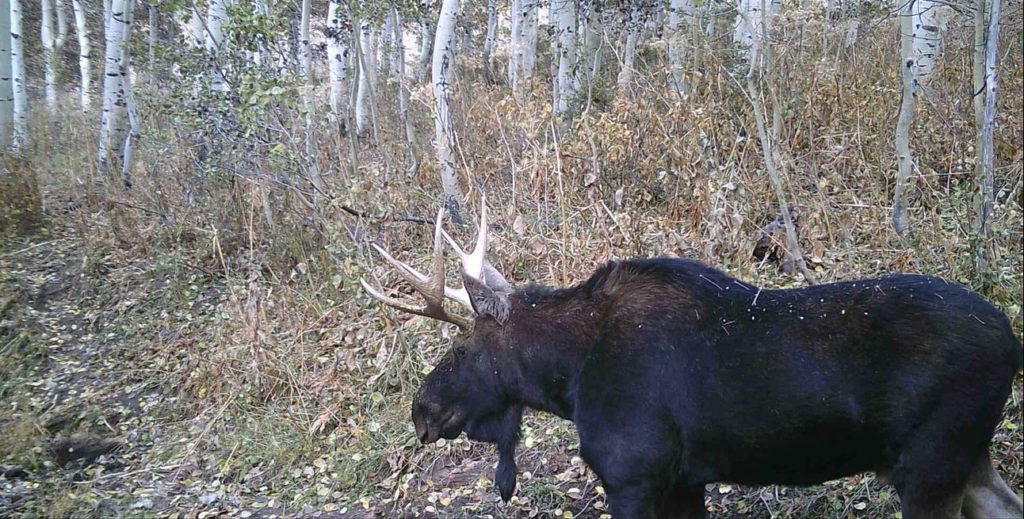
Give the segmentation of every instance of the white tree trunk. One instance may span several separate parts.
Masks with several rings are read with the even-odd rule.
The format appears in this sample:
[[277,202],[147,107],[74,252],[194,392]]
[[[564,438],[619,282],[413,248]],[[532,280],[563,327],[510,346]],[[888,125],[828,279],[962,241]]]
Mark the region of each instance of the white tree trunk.
[[55,4],[56,25],[55,48],[58,52],[62,50],[67,39],[68,30],[68,26],[66,13],[66,9],[64,4],[64,0],[54,0]]
[[[993,137],[996,120],[997,71],[1001,0],[989,0],[987,19],[988,33],[985,39],[984,72],[984,103],[981,126],[978,130],[980,147],[977,160],[981,163],[982,176],[979,180],[981,195],[981,201],[979,209],[975,250],[976,264],[980,274],[987,274],[989,270],[989,260],[986,247],[989,233],[989,224],[994,203],[994,146]],[[987,18],[979,13],[976,17],[976,24]]]
[[41,26],[40,35],[43,49],[44,71],[44,85],[46,106],[52,117],[56,114],[57,107],[56,48],[56,37],[54,23],[55,14],[52,0],[41,0]]
[[[0,0],[0,154],[5,153],[7,149],[13,145],[14,125],[14,85],[12,79],[12,57],[11,44],[13,40],[11,26],[12,7],[8,0]],[[5,168],[0,164],[0,177],[4,173]]]
[[497,12],[497,0],[488,0],[487,5],[488,12],[487,27],[483,51],[483,61],[488,71],[491,71],[491,59],[494,48],[497,32],[498,19]]
[[913,40],[913,23],[914,3],[908,2],[901,12],[900,17],[901,45],[901,58],[900,63],[902,87],[902,99],[899,112],[895,138],[898,166],[893,205],[893,224],[897,233],[903,234],[909,227],[905,196],[913,169],[913,159],[910,147],[910,131],[913,121],[915,86],[914,76],[915,56]]
[[341,7],[340,0],[330,0],[328,10],[327,29],[326,34],[328,42],[328,59],[330,119],[334,128],[343,128],[347,117],[344,111],[346,100],[344,86],[347,74],[348,56],[348,49],[347,42],[351,41],[350,22],[347,18],[345,9]]
[[223,34],[223,25],[229,21],[227,9],[229,0],[209,0],[205,28],[205,45],[213,60],[212,89],[217,92],[225,92],[229,90],[224,73],[224,66],[221,62],[227,50],[227,41]]
[[510,30],[509,57],[507,72],[508,81],[514,93],[518,82],[518,73],[521,67],[520,65],[522,58],[522,32],[520,28],[521,14],[521,4],[522,0],[509,0],[509,6],[510,10],[509,14]]
[[688,93],[690,88],[684,79],[685,49],[685,43],[686,25],[693,22],[694,8],[693,0],[671,0],[668,15],[668,39],[669,79],[670,85],[679,96]]
[[579,82],[589,84],[599,73],[602,62],[600,48],[602,43],[599,28],[599,14],[595,9],[599,4],[591,0],[581,0],[579,6],[580,53],[578,53],[580,60]]
[[112,156],[119,161],[123,161],[123,151],[127,130],[126,112],[128,103],[126,95],[130,88],[127,65],[128,61],[127,45],[132,19],[134,0],[112,0],[110,21],[106,29],[106,50],[104,64],[104,83],[98,158],[101,172],[108,174],[112,169],[110,164]]
[[[763,27],[770,25],[771,20],[781,4],[781,0],[772,0],[768,3],[761,0],[739,0],[737,7],[737,16],[733,34],[734,41],[740,48],[745,50],[748,63],[757,59],[757,54],[764,38]],[[766,4],[767,17],[762,24],[762,4]]]
[[510,5],[512,10],[510,16],[512,27],[511,52],[509,64],[509,81],[516,99],[523,100],[531,88],[531,83],[536,60],[536,52],[538,13],[537,0],[511,0]]
[[80,82],[79,90],[80,104],[83,113],[88,113],[91,108],[91,92],[92,88],[91,79],[91,44],[89,36],[85,9],[82,4],[82,0],[72,0],[77,36],[79,47],[79,60]]
[[394,44],[396,48],[395,57],[396,76],[398,80],[399,114],[405,128],[406,143],[411,162],[409,170],[414,171],[418,168],[417,148],[414,127],[409,114],[408,81],[405,72],[405,41],[401,16],[397,9],[393,7],[394,25]]
[[944,9],[944,4],[936,0],[914,0],[912,4],[912,23],[913,49],[915,57],[914,78],[918,84],[924,83],[934,71],[936,60],[940,57],[942,50],[942,29],[945,24]]
[[298,60],[298,70],[300,78],[306,79],[311,75],[311,50],[309,36],[310,14],[310,0],[302,0],[301,9],[301,15],[299,31]]
[[520,22],[524,24],[521,29],[523,32],[523,56],[522,67],[520,75],[520,80],[526,84],[527,91],[529,90],[535,69],[538,31],[539,0],[521,0],[525,14],[524,19]]
[[576,96],[576,73],[575,68],[576,58],[577,25],[575,0],[553,0],[551,8],[557,20],[558,60],[557,77],[557,98],[556,113],[562,116],[566,113]]
[[10,0],[11,60],[12,64],[13,98],[14,134],[14,146],[21,146],[27,140],[27,128],[29,108],[26,90],[24,43],[22,24],[21,0]]
[[435,105],[435,143],[444,197],[444,203],[454,221],[461,224],[461,208],[462,194],[456,173],[454,148],[455,138],[455,131],[449,104],[455,56],[453,50],[456,22],[460,8],[460,0],[443,0],[436,30],[432,63],[432,81]]
[[424,16],[420,23],[420,47],[416,73],[417,81],[422,82],[427,80],[430,72],[434,35],[434,27],[435,23],[430,16]]
[[195,0],[193,0],[190,9],[191,14],[188,27],[187,42],[191,48],[196,49],[204,46],[206,37],[203,18],[200,9]]
[[640,33],[644,25],[644,11],[641,2],[634,2],[627,15],[625,26],[626,37],[622,53],[622,61],[617,80],[618,86],[628,97],[632,97],[632,89],[634,78],[636,48]]
[[149,26],[148,41],[148,69],[151,76],[155,73],[156,59],[156,48],[158,40],[159,28],[158,10],[156,0],[150,0],[148,4],[148,17],[147,21]]
[[372,115],[371,98],[371,91],[376,83],[376,61],[373,47],[374,29],[369,21],[362,21],[359,33],[360,55],[362,62],[360,66],[360,74],[358,86],[356,108],[356,134],[363,137],[373,122],[370,119]]

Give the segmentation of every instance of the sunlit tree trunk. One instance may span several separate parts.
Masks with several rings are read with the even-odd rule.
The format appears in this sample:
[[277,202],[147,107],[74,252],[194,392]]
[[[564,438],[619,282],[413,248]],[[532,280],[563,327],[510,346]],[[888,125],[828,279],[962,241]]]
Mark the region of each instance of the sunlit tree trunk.
[[536,53],[538,14],[537,0],[513,0],[511,4],[512,34],[512,44],[509,73],[509,77],[513,93],[517,99],[523,100],[531,88],[531,83],[536,60]]
[[55,49],[58,53],[62,50],[67,39],[68,29],[67,17],[66,12],[66,8],[64,4],[64,0],[53,0],[55,8],[56,33],[55,40]]
[[375,121],[372,121],[371,90],[376,83],[376,60],[373,45],[374,29],[369,21],[362,21],[359,33],[360,56],[361,62],[356,105],[356,129],[357,135],[363,136]]
[[29,107],[26,90],[25,77],[25,66],[24,43],[22,24],[21,0],[10,0],[10,17],[11,45],[10,49],[12,70],[11,74],[13,90],[14,146],[20,146],[25,143],[28,134],[27,130]]
[[905,195],[913,169],[913,159],[910,147],[910,132],[913,121],[915,86],[914,76],[915,64],[915,56],[913,38],[914,2],[908,2],[900,14],[901,50],[900,66],[902,86],[902,96],[896,129],[895,144],[897,154],[898,166],[893,205],[893,222],[895,231],[900,234],[908,230],[909,226]]
[[[984,15],[985,5],[979,0],[975,23],[988,25],[987,35],[984,39],[984,69],[982,81],[984,85],[984,100],[977,140],[978,148],[976,161],[980,164],[980,175],[977,181],[980,193],[980,201],[976,218],[974,248],[977,270],[980,275],[987,276],[990,269],[990,259],[987,252],[987,244],[990,233],[990,220],[994,204],[994,145],[993,136],[995,127],[997,84],[998,46],[1000,27],[1001,0],[988,0],[988,14]],[[975,95],[981,95],[980,91]]]
[[130,88],[127,65],[128,61],[127,43],[132,21],[134,0],[112,0],[110,21],[106,29],[106,50],[104,64],[103,109],[102,107],[98,159],[101,172],[108,176],[116,167],[111,168],[111,162],[116,160],[119,166],[123,164],[124,145],[128,130],[126,116],[128,104],[127,94]]
[[589,84],[599,72],[602,62],[600,49],[601,45],[601,36],[599,28],[599,14],[596,9],[600,3],[591,0],[580,0],[579,5],[579,20],[580,42],[578,55],[580,63],[578,78],[580,83]]
[[[748,62],[756,60],[761,44],[764,38],[763,26],[771,23],[771,19],[777,11],[781,4],[780,0],[772,0],[764,2],[760,0],[739,0],[737,7],[737,12],[733,38],[738,47],[745,49]],[[763,10],[767,11],[768,15],[764,16]]]
[[914,68],[914,79],[918,84],[922,84],[927,80],[934,70],[936,60],[940,57],[942,49],[941,10],[944,4],[936,0],[915,0],[911,2],[912,14],[912,26],[913,48],[915,57]]
[[42,43],[44,67],[44,85],[46,106],[51,116],[55,116],[57,108],[56,46],[55,19],[53,0],[40,0],[41,12],[41,24],[40,35]]
[[422,82],[427,80],[430,74],[433,44],[434,38],[434,23],[432,15],[424,15],[420,23],[420,46],[419,55],[416,72],[417,81]]
[[453,221],[460,225],[462,221],[461,212],[462,195],[455,169],[455,130],[450,109],[450,99],[454,62],[453,50],[456,22],[460,8],[460,0],[443,0],[435,36],[432,64],[432,81],[435,105],[435,143],[444,196],[444,203]]
[[497,34],[498,19],[497,12],[497,0],[488,0],[487,5],[488,18],[487,19],[487,29],[484,43],[483,54],[483,61],[489,73],[491,70],[491,60]]
[[347,44],[351,39],[350,22],[347,18],[345,9],[341,6],[339,0],[330,0],[329,4],[326,34],[328,42],[328,59],[330,119],[334,128],[338,128],[344,133],[347,116],[344,112],[346,97],[344,87],[347,73],[348,57],[349,52]]
[[522,0],[509,0],[510,41],[509,46],[509,59],[507,69],[507,77],[514,93],[517,85],[517,78],[520,67],[522,47],[522,34],[520,26],[521,18],[521,4]]
[[158,8],[155,0],[148,1],[148,23],[149,27],[148,40],[148,69],[151,76],[155,73],[156,59],[156,48],[158,40],[159,30]]
[[229,0],[208,0],[208,6],[205,24],[205,46],[213,61],[212,66],[212,89],[217,92],[225,92],[229,88],[224,75],[224,66],[221,62],[227,50],[227,42],[223,32],[223,26],[229,21],[227,9]]
[[539,0],[521,0],[526,14],[521,22],[525,25],[520,29],[523,31],[523,60],[520,75],[520,79],[524,84],[527,91],[530,90],[536,63],[536,56],[538,32]]
[[407,150],[410,157],[410,171],[415,171],[418,167],[418,160],[417,145],[414,127],[409,114],[408,81],[405,72],[405,53],[404,32],[402,28],[402,20],[397,8],[393,8],[393,15],[395,19],[394,28],[394,38],[396,66],[396,76],[398,80],[399,114],[404,125]]
[[80,80],[79,91],[80,105],[83,113],[88,113],[91,108],[91,92],[92,88],[91,75],[91,42],[89,36],[85,9],[82,4],[82,0],[72,0],[73,11],[75,20],[76,31],[79,47],[79,64]]
[[633,97],[632,92],[634,79],[636,47],[640,33],[644,25],[644,12],[641,2],[634,2],[628,12],[625,22],[625,41],[622,53],[622,61],[617,80],[619,89],[628,97]]
[[[0,154],[13,145],[14,125],[14,85],[12,79],[12,54],[11,50],[12,36],[11,23],[12,7],[9,0],[0,0]],[[5,168],[0,164],[0,175]]]
[[694,7],[693,0],[671,0],[668,13],[668,38],[669,78],[670,86],[680,95],[688,93],[690,86],[684,81],[685,45],[686,24],[693,23]]
[[558,62],[557,75],[557,94],[556,114],[564,115],[575,98],[577,85],[575,75],[577,30],[576,9],[575,0],[553,0],[551,8],[557,20]]
[[196,49],[204,46],[205,42],[205,38],[204,21],[200,9],[195,0],[193,0],[191,4],[189,21],[187,35],[188,43],[191,48]]

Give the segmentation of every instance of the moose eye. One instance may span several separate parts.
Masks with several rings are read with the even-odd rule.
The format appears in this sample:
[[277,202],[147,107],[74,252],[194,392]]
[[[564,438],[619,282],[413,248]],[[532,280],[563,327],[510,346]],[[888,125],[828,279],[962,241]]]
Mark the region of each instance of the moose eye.
[[467,352],[465,347],[459,346],[455,348],[455,353],[457,358],[464,358]]

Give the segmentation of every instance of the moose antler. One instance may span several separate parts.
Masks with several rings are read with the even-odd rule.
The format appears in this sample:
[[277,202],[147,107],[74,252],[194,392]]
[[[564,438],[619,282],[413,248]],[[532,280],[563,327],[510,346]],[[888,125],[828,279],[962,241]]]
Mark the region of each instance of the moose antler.
[[442,236],[447,236],[442,227],[443,209],[440,209],[436,220],[430,276],[425,275],[403,262],[394,258],[385,250],[376,244],[371,244],[398,272],[402,278],[413,286],[424,298],[426,302],[425,306],[415,307],[383,294],[360,277],[360,282],[364,290],[377,300],[401,311],[432,318],[452,323],[464,329],[469,327],[471,322],[461,316],[450,314],[444,309],[443,301],[446,296],[473,310],[466,289],[453,289],[445,285],[445,270],[443,260],[443,243]]
[[[481,196],[480,222],[476,244],[472,252],[465,252],[446,231],[441,231],[445,239],[461,259],[463,273],[485,284],[493,290],[501,292],[512,292],[511,286],[501,274],[490,263],[485,257],[488,244],[488,230],[486,196]],[[459,296],[465,295],[468,302],[469,298],[464,288],[457,291]]]

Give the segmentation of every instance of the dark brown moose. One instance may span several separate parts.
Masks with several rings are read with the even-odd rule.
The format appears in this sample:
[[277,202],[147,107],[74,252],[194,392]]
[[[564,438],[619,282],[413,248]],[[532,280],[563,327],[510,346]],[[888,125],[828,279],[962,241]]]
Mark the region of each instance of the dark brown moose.
[[[411,412],[419,440],[426,444],[460,435],[496,444],[500,455],[495,483],[506,502],[515,491],[515,451],[524,407],[550,412],[576,423],[582,457],[602,480],[614,518],[705,517],[704,488],[709,483],[809,485],[870,470],[886,475],[898,492],[906,519],[1022,517],[1022,501],[993,469],[987,448],[1022,361],[1022,349],[1005,316],[981,297],[958,285],[933,277],[902,275],[787,290],[759,289],[694,261],[665,258],[611,262],[597,270],[586,282],[564,289],[537,286],[515,289],[484,258],[487,242],[486,206],[482,204],[479,237],[473,253],[464,253],[442,229],[438,214],[430,276],[426,276],[374,246],[426,300],[426,306],[413,307],[362,284],[374,298],[401,310],[454,323],[467,331],[421,384]],[[445,287],[442,240],[446,238],[461,257],[464,290]],[[442,303],[447,297],[470,307],[476,315],[473,321],[448,313]]]

